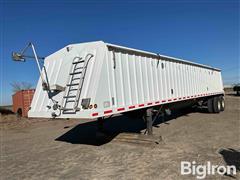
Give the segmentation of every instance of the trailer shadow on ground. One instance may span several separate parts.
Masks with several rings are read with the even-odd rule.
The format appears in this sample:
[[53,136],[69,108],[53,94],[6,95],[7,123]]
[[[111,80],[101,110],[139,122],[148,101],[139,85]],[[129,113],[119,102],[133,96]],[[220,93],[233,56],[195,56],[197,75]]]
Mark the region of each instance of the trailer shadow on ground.
[[[83,144],[99,146],[107,143],[111,141],[118,135],[121,133],[140,133],[146,129],[146,125],[143,119],[139,118],[130,118],[126,116],[122,115],[112,117],[105,120],[104,125],[104,133],[100,133],[97,128],[97,122],[95,121],[88,122],[83,124],[80,124],[76,126],[64,134],[60,136],[55,139],[57,141],[61,141],[74,144]],[[174,111],[173,115],[158,118],[153,124],[155,128],[159,128],[163,123],[166,124],[170,124],[172,120],[176,120],[178,117],[183,116],[188,116],[189,113],[200,112],[206,112],[206,110],[204,109],[193,109],[189,108],[191,109],[184,109],[180,111]]]
[[[236,150],[237,149],[228,148],[226,149],[220,149],[218,153],[221,155],[222,155],[223,160],[225,161],[226,165],[231,166],[232,166],[232,165],[236,167],[236,171],[239,172],[240,170],[240,149]],[[235,179],[235,177],[234,176],[225,174],[225,176],[229,176]]]

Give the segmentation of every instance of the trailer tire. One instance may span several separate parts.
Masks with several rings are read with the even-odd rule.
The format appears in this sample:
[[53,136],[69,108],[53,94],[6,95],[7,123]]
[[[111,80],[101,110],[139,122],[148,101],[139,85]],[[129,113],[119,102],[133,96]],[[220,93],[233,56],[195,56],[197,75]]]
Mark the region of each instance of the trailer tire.
[[207,106],[208,110],[209,113],[213,113],[213,98],[209,98],[207,102]]
[[213,98],[213,109],[214,113],[219,113],[221,108],[221,103],[220,98],[216,96],[216,97]]
[[223,96],[221,96],[220,99],[220,105],[221,103],[220,111],[224,111],[225,109],[225,100]]

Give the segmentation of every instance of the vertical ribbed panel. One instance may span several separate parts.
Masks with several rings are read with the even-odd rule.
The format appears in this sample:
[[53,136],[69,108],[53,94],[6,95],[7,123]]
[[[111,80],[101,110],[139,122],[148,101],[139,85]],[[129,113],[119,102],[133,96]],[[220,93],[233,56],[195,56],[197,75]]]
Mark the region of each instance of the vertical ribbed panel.
[[112,85],[117,92],[113,94],[118,107],[153,102],[161,100],[172,100],[185,97],[196,97],[200,94],[210,93],[215,91],[219,91],[221,78],[219,72],[200,67],[179,62],[152,58],[135,54],[129,54],[125,52],[117,51],[118,52],[109,51],[109,61],[113,61],[113,53],[115,53],[115,70],[112,63],[109,69],[114,74],[109,74],[114,80]]

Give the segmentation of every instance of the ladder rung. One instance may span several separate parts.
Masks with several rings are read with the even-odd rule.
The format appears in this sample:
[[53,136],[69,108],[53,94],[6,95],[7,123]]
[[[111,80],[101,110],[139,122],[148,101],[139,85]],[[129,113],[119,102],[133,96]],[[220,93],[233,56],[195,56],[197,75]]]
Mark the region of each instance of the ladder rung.
[[78,83],[75,83],[71,84],[67,84],[67,86],[75,86],[80,84]]
[[77,109],[73,108],[63,108],[60,110],[67,111],[71,111],[69,110],[74,111],[80,111],[80,108],[75,108]]
[[76,114],[76,113],[75,109],[74,111],[63,111],[63,114]]
[[75,109],[71,108],[64,108],[61,110],[65,111],[69,111],[72,110],[73,111]]
[[64,98],[73,98],[77,96],[74,95],[70,96],[72,95],[68,96],[64,96]]
[[79,80],[82,78],[73,78],[72,81]]
[[84,62],[84,60],[80,60],[80,61],[73,62],[72,64],[76,64]]
[[75,91],[79,89],[77,89],[69,89],[69,91]]
[[67,100],[66,103],[71,102],[75,102],[75,100]]
[[70,74],[70,75],[81,74],[83,72],[73,72],[71,73]]
[[76,67],[78,68],[74,68],[74,70],[83,69],[83,67]]

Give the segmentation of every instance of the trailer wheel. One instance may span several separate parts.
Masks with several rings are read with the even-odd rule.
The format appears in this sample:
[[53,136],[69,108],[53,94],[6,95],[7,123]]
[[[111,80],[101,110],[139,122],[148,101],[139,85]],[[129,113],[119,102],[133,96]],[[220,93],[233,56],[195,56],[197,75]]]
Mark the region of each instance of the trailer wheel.
[[225,109],[225,100],[223,96],[221,96],[220,98],[220,102],[221,108],[220,106],[220,111],[224,111]]
[[221,108],[221,102],[219,97],[214,97],[213,100],[213,109],[214,113],[219,113]]
[[209,98],[207,102],[208,111],[209,113],[213,113],[213,98]]

